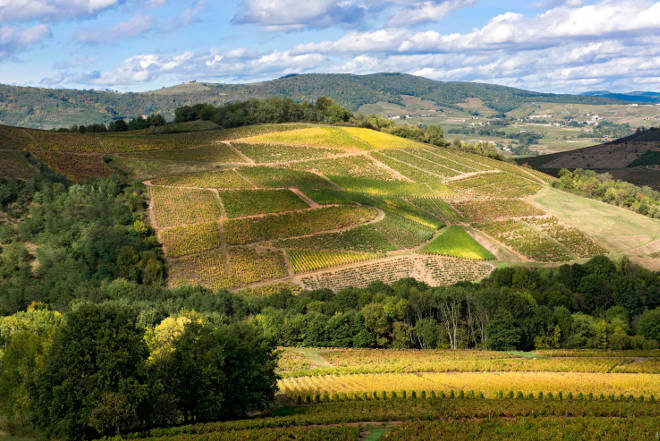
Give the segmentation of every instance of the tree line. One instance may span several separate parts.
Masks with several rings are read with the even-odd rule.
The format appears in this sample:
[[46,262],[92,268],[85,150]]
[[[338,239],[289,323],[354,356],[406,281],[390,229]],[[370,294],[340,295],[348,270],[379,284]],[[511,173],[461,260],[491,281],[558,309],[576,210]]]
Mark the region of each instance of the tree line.
[[167,124],[166,119],[160,114],[153,114],[146,117],[140,116],[132,119],[127,122],[123,119],[119,119],[112,121],[106,125],[102,123],[96,123],[85,125],[74,125],[68,128],[59,128],[54,131],[68,133],[94,133],[115,132],[119,132],[137,130],[141,130],[150,128],[163,126]]

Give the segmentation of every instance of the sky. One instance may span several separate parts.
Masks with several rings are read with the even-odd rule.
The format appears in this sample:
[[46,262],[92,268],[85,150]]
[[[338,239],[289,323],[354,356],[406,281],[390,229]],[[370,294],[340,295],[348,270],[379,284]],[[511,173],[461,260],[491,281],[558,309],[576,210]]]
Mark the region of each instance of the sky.
[[348,73],[403,72],[443,81],[479,81],[545,92],[578,93],[590,90],[630,91],[635,90],[660,91],[660,1],[636,0],[513,0],[45,0],[0,0],[0,83],[41,87],[136,91],[152,90],[192,80],[228,83],[241,83],[267,80],[293,73]]

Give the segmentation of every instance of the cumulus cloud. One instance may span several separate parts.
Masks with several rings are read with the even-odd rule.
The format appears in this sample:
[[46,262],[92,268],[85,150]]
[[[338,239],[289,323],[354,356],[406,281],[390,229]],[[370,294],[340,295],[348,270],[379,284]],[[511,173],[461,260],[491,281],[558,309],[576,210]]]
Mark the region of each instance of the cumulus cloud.
[[254,24],[262,26],[271,31],[287,31],[313,27],[326,27],[334,25],[355,25],[359,23],[363,23],[366,17],[367,7],[364,3],[350,0],[339,1],[335,0],[318,0],[310,1],[290,0],[244,0],[239,11],[231,21],[235,24]]
[[474,4],[476,0],[449,0],[440,2],[430,1],[426,1],[418,5],[398,11],[391,17],[388,24],[395,27],[402,26],[408,26],[420,23],[433,22],[438,21],[443,18],[452,11],[458,9]]
[[509,12],[495,16],[483,27],[468,33],[457,33],[445,34],[435,31],[412,32],[406,29],[394,28],[369,32],[356,32],[348,34],[335,41],[328,41],[298,45],[293,49],[299,53],[312,52],[338,53],[395,51],[401,53],[427,53],[450,52],[464,50],[489,50],[507,48],[527,50],[553,46],[570,40],[598,40],[611,36],[635,38],[645,34],[657,33],[660,29],[660,3],[655,3],[632,1],[606,1],[596,5],[590,5],[577,8],[559,7],[529,18],[519,13]]
[[0,60],[14,55],[28,47],[30,45],[35,44],[43,40],[52,36],[51,30],[45,24],[40,24],[32,27],[22,28],[15,26],[4,26],[0,27]]
[[95,71],[78,74],[71,73],[67,75],[45,78],[41,81],[60,84],[66,81],[73,81],[96,86],[130,86],[149,82],[163,76],[170,75],[178,79],[199,78],[244,79],[262,75],[269,77],[280,74],[304,72],[319,66],[326,58],[319,54],[308,54],[296,55],[286,51],[274,51],[254,56],[247,56],[247,52],[233,50],[224,54],[216,50],[197,52],[187,51],[170,57],[153,54],[144,54],[127,58],[116,68],[106,72]]
[[111,43],[119,39],[139,36],[145,34],[154,28],[154,18],[148,15],[136,14],[126,21],[120,22],[108,29],[83,28],[79,29],[75,32],[75,37],[77,41],[81,43],[94,44]]
[[124,2],[124,0],[0,0],[0,22],[13,22],[33,20],[48,21],[54,21],[81,18],[93,17],[102,11],[116,6]]

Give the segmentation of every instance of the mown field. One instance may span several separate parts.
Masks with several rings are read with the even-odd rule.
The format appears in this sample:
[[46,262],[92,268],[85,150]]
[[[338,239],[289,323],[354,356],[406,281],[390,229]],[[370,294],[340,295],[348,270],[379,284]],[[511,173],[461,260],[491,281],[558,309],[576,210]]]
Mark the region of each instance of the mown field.
[[[154,130],[83,135],[4,127],[0,128],[7,149],[0,159],[16,177],[28,177],[36,170],[22,151],[28,151],[68,177],[81,181],[93,176],[120,172],[144,181],[151,191],[150,217],[169,261],[170,284],[197,283],[210,287],[238,289],[288,281],[305,288],[363,286],[374,280],[392,281],[404,277],[414,277],[432,284],[448,284],[463,280],[477,281],[494,267],[485,261],[505,265],[522,261],[555,264],[589,258],[599,254],[625,252],[616,242],[631,229],[637,232],[632,243],[647,244],[660,237],[660,223],[611,206],[594,208],[589,201],[570,196],[571,209],[563,211],[561,195],[549,187],[553,178],[530,169],[449,148],[437,147],[362,128],[304,124],[268,124],[224,130],[185,123]],[[252,255],[259,264],[249,265],[242,256]],[[574,222],[572,212],[585,215]],[[599,220],[606,210],[606,222]]]

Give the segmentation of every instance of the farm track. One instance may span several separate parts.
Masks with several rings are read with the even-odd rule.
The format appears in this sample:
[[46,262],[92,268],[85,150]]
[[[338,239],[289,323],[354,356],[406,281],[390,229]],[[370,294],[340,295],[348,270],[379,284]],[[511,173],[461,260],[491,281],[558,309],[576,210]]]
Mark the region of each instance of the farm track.
[[389,171],[392,175],[398,177],[405,182],[412,183],[414,183],[414,181],[396,170],[388,166],[372,156],[369,152],[364,155],[366,156],[370,159],[378,166],[384,169]]
[[310,208],[318,208],[321,206],[310,198],[306,195],[300,190],[296,188],[292,187],[290,187],[287,189],[295,194],[306,203],[308,204]]

